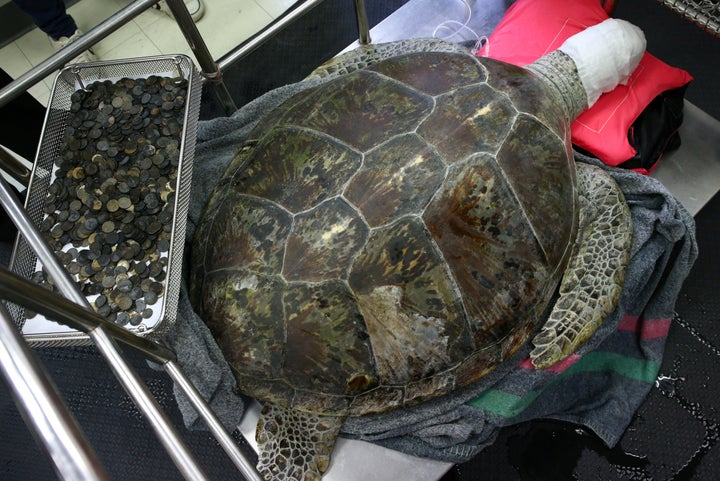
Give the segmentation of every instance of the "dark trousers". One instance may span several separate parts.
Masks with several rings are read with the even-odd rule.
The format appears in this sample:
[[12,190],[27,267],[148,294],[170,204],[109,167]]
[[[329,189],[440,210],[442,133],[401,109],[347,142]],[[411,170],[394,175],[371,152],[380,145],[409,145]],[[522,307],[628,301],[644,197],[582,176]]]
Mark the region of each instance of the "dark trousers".
[[66,8],[63,0],[13,0],[17,7],[19,8],[31,17],[36,26],[52,38],[57,41],[60,37],[69,37],[73,35],[78,28],[73,18],[66,12]]

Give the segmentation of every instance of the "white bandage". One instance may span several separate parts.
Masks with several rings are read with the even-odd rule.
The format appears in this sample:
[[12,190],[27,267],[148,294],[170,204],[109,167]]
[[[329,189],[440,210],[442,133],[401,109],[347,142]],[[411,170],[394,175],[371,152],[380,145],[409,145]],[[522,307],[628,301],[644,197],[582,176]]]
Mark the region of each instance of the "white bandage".
[[588,107],[592,106],[603,93],[613,90],[618,84],[625,84],[639,63],[645,51],[646,45],[645,37],[641,29],[625,21],[617,19],[608,19],[601,23],[591,27],[567,39],[559,49],[572,58],[576,65],[582,83],[587,93]]

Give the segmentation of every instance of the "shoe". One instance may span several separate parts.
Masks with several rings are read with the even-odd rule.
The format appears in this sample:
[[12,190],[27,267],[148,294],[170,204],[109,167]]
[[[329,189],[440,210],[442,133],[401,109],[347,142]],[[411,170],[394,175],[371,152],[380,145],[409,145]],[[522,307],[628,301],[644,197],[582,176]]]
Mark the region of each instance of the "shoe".
[[[76,30],[74,34],[69,37],[60,37],[57,41],[49,37],[54,49],[58,51],[69,44],[77,39],[82,36],[82,32],[80,30]],[[93,52],[89,49],[79,54],[77,57],[68,62],[68,64],[90,62],[98,60]]]
[[[193,21],[197,22],[203,17],[205,8],[202,0],[184,0],[185,5],[193,20]],[[169,16],[169,17],[174,18],[171,11],[167,5],[166,0],[162,0],[153,6],[153,7]]]

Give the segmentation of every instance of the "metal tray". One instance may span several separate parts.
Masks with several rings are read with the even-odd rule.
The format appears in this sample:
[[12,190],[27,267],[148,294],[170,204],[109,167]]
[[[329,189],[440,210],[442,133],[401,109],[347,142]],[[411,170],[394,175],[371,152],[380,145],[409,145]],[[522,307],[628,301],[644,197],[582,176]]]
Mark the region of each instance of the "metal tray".
[[[120,322],[137,335],[157,336],[165,332],[174,325],[181,282],[181,274],[187,212],[191,186],[192,169],[200,105],[201,84],[199,75],[189,57],[182,55],[164,55],[70,65],[59,72],[54,82],[39,146],[26,196],[25,207],[28,217],[39,230],[49,232],[49,224],[60,224],[60,215],[54,215],[57,221],[49,222],[46,203],[52,194],[51,185],[56,181],[63,154],[67,154],[70,138],[75,142],[79,139],[77,116],[72,116],[83,104],[78,102],[80,91],[93,92],[102,83],[110,89],[113,84],[134,85],[141,89],[133,95],[117,95],[128,103],[116,106],[109,102],[99,104],[105,108],[103,125],[108,128],[107,115],[112,116],[113,123],[120,122],[122,109],[130,109],[129,105],[140,103],[148,83],[162,79],[164,85],[184,80],[185,98],[176,108],[172,117],[180,123],[172,129],[172,153],[175,177],[168,176],[161,208],[171,209],[172,218],[164,217],[164,241],[162,251],[156,251],[163,267],[157,281],[163,288],[161,295],[142,319],[135,315],[132,323]],[[8,305],[18,328],[29,343],[38,346],[82,345],[91,342],[85,334],[49,320],[40,315],[27,315],[21,306]],[[27,241],[22,235],[18,235],[14,248],[10,266],[13,271],[26,278],[37,278],[42,267]],[[89,247],[74,247],[62,236],[56,243],[56,251],[63,265],[71,272],[70,264],[75,264],[76,251],[89,250]],[[132,152],[116,162],[112,177],[118,176],[143,157],[151,158],[150,151],[142,154]],[[84,140],[100,132],[101,140],[106,133],[98,121],[94,133],[82,132]],[[98,296],[105,296],[106,301],[112,297],[105,292],[85,293],[93,305]],[[85,149],[101,155],[99,142],[89,147],[72,146],[80,151]],[[108,246],[113,237],[104,235],[94,246]],[[116,291],[112,292],[113,306],[123,305],[127,301],[119,302]],[[90,185],[98,176],[91,171],[84,180]],[[113,149],[126,154],[119,140]],[[120,249],[117,245],[102,248],[106,251]],[[139,260],[131,260],[132,272],[136,274],[134,262],[143,263]],[[89,279],[85,282],[96,284],[95,288],[100,289],[100,283]],[[140,205],[134,202],[127,209],[134,210]],[[132,300],[132,311],[136,314],[136,300]],[[74,184],[70,192],[76,192],[81,189]],[[110,210],[106,195],[104,209]],[[68,252],[72,252],[72,261],[68,261]],[[165,148],[161,154],[170,157]],[[174,191],[168,199],[167,193]]]

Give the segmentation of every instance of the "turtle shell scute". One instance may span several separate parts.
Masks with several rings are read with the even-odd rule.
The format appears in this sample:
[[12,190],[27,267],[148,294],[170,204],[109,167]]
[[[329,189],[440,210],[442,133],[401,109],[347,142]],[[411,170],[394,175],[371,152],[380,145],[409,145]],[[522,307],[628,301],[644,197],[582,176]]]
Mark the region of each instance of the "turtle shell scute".
[[567,127],[559,103],[537,77],[526,70],[486,59],[455,53],[424,52],[391,58],[326,82],[292,97],[260,121],[214,192],[196,234],[192,262],[192,297],[229,361],[243,393],[280,405],[332,415],[379,413],[442,395],[482,378],[529,338],[553,297],[568,258],[577,227],[577,195]]

